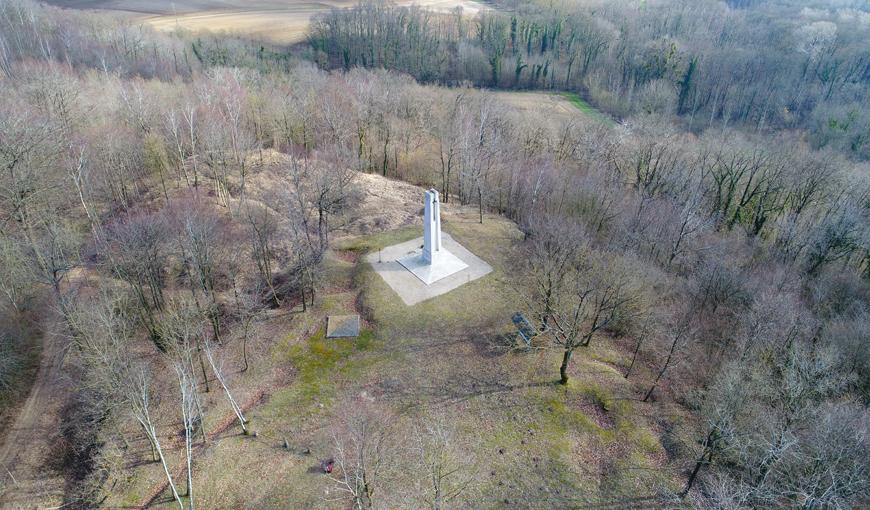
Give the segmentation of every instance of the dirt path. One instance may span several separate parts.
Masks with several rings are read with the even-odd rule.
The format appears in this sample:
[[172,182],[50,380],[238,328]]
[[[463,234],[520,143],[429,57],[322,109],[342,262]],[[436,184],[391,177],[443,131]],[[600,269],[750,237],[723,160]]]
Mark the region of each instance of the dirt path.
[[37,376],[29,395],[11,426],[7,429],[0,445],[0,508],[44,508],[57,507],[63,503],[64,480],[60,472],[48,466],[48,462],[60,460],[54,457],[59,433],[60,414],[67,394],[62,371],[63,359],[62,340],[58,335],[57,321],[51,320],[52,324],[44,331],[42,356]]

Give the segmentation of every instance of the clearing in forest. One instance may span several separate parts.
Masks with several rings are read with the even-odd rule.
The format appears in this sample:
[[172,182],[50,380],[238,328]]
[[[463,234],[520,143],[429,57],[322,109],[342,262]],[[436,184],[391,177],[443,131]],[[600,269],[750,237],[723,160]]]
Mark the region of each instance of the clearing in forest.
[[518,92],[514,91],[502,91],[494,93],[498,98],[518,110],[519,112],[541,118],[557,119],[562,122],[577,116],[578,112],[589,119],[609,124],[615,123],[608,115],[598,110],[575,93],[567,92],[558,93],[529,91]]
[[[559,352],[516,349],[510,316],[523,305],[506,278],[523,235],[511,221],[489,214],[479,223],[476,209],[447,205],[443,210],[443,230],[491,265],[493,272],[448,293],[408,308],[364,259],[364,254],[420,236],[419,189],[403,184],[387,192],[392,182],[374,175],[364,175],[365,201],[374,204],[383,198],[404,208],[405,225],[375,234],[353,234],[334,241],[324,268],[324,285],[314,307],[278,314],[257,328],[252,373],[275,375],[270,386],[259,391],[253,374],[235,375],[254,437],[240,434],[238,427],[220,428],[220,417],[230,411],[218,408],[209,415],[209,428],[217,431],[195,457],[194,482],[202,508],[336,508],[344,494],[320,468],[321,460],[336,456],[335,434],[341,435],[342,425],[370,412],[389,428],[379,492],[387,508],[414,507],[402,494],[426,480],[417,449],[432,426],[448,431],[452,461],[461,467],[458,481],[472,481],[456,506],[520,508],[532,497],[541,507],[560,508],[603,501],[633,503],[630,496],[651,494],[657,487],[679,485],[659,469],[665,458],[659,433],[640,403],[634,401],[637,381],[625,381],[620,370],[631,354],[607,338],[576,357],[569,386],[556,385]],[[172,508],[156,463],[129,466],[127,483],[114,489],[109,506],[135,506],[147,502],[158,508]],[[361,314],[363,327],[359,338],[325,339],[324,327],[327,314]],[[638,381],[650,378],[643,367]]]

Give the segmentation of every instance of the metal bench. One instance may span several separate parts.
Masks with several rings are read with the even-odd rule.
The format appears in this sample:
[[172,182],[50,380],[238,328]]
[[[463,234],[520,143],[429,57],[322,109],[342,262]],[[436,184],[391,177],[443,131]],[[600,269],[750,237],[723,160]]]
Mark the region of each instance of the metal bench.
[[538,335],[538,331],[534,328],[525,316],[520,312],[516,312],[512,317],[512,321],[516,327],[519,335],[525,344],[526,348],[529,349],[532,347],[532,339]]

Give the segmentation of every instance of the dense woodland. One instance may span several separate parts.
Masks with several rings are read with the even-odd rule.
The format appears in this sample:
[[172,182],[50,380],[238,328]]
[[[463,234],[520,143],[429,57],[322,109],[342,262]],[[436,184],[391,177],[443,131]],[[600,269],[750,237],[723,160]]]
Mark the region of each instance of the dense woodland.
[[[219,359],[227,331],[239,331],[271,309],[314,303],[319,292],[323,258],[342,216],[355,208],[356,173],[371,173],[439,189],[444,201],[511,218],[525,234],[513,281],[562,366],[553,366],[553,380],[568,383],[567,364],[605,334],[633,338],[634,355],[657,366],[657,376],[641,400],[674,399],[696,418],[668,462],[686,483],[650,494],[664,505],[712,508],[858,508],[870,500],[868,437],[870,393],[870,171],[869,167],[870,14],[859,2],[781,1],[522,2],[472,18],[371,2],[315,20],[308,47],[289,50],[231,37],[157,33],[116,20],[13,0],[0,3],[0,404],[15,403],[27,393],[40,349],[39,333],[53,324],[63,330],[74,394],[66,419],[69,507],[97,507],[111,491],[130,441],[143,437],[156,463],[161,461],[176,505],[193,508],[192,455],[209,380],[230,401],[243,431],[247,423]],[[581,116],[565,121],[520,114],[489,91],[474,87],[573,90],[621,121],[610,124]],[[163,455],[168,430],[158,430],[153,414],[159,400],[176,410],[189,468],[181,480]],[[346,498],[356,508],[382,508],[404,488],[384,486],[374,493],[350,480]],[[167,393],[156,381],[154,354],[175,386]],[[267,191],[250,183],[268,167],[274,187]]]
[[607,1],[495,2],[501,9],[484,12],[472,23],[459,11],[448,17],[418,9],[372,3],[356,10],[336,11],[315,23],[309,37],[317,61],[330,68],[385,67],[408,73],[421,81],[455,85],[465,83],[494,88],[553,89],[575,91],[618,118],[652,111],[679,115],[684,125],[694,131],[736,124],[757,131],[808,129],[814,147],[832,146],[862,160],[870,155],[868,107],[870,80],[870,55],[866,5],[862,2],[837,2],[834,10],[825,1],[724,2],[711,0]]

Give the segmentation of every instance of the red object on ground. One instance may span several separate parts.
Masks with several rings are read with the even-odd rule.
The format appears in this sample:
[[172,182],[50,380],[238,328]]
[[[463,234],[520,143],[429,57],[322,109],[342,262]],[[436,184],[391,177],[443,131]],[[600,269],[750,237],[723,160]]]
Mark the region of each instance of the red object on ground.
[[329,459],[322,462],[321,465],[322,470],[327,474],[332,473],[334,465],[334,459]]

